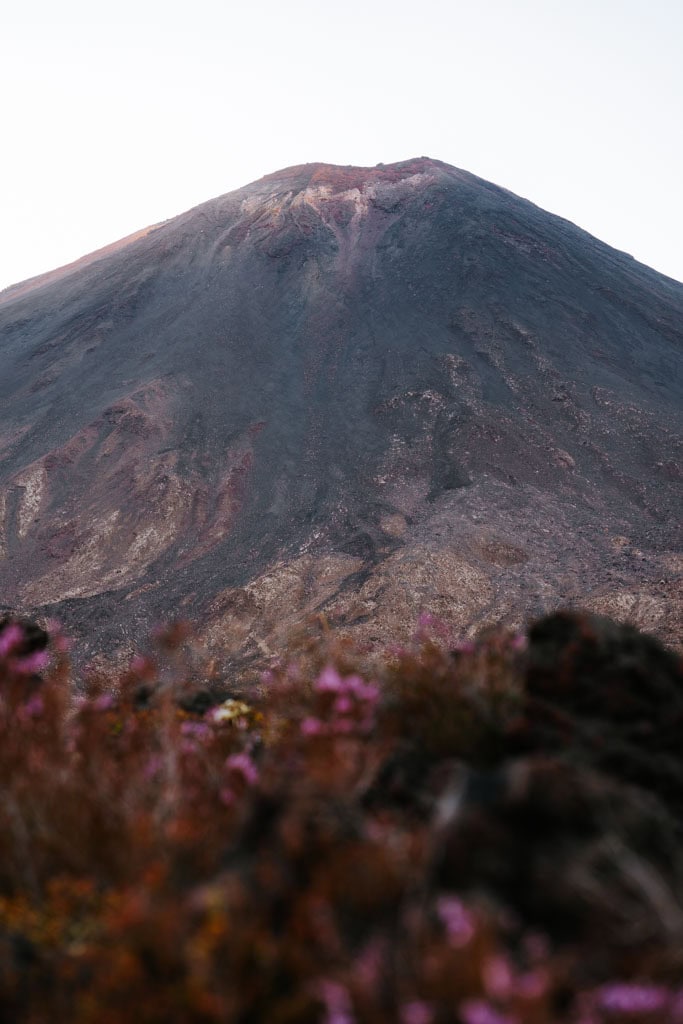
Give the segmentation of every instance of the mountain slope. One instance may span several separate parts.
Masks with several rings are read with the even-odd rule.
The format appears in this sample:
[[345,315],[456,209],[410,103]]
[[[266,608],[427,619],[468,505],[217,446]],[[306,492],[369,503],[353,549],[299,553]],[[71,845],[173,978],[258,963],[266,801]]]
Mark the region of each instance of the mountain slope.
[[620,614],[674,642],[681,557],[675,526],[680,496],[680,353],[683,336],[683,286],[648,269],[563,220],[463,171],[425,158],[373,169],[309,165],[278,172],[69,267],[0,294],[0,586],[8,607],[54,612],[92,644],[128,650],[154,622],[180,614],[198,621],[208,644],[237,644],[245,659],[269,653],[291,629],[314,613],[368,641],[409,630],[420,610],[433,610],[469,630],[500,618],[516,619],[571,601]]

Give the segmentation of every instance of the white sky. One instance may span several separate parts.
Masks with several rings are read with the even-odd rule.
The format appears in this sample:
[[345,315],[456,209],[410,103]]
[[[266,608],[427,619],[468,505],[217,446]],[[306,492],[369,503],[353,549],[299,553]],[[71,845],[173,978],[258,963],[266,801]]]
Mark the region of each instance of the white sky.
[[517,192],[680,281],[683,277],[683,2],[674,0],[348,0],[344,4],[320,0],[254,0],[247,4],[199,0],[2,0],[0,11],[0,287],[56,267],[134,231],[288,165],[312,161],[369,165],[427,155],[466,169]]

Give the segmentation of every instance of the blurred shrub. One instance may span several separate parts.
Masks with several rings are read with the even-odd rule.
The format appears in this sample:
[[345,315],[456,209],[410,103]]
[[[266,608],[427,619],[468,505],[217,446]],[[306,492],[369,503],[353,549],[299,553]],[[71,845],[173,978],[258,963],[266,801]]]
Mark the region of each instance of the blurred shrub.
[[425,620],[409,648],[388,653],[382,669],[369,679],[360,654],[330,638],[272,669],[252,696],[240,694],[223,679],[207,689],[193,660],[183,656],[188,631],[176,625],[158,634],[155,657],[140,658],[118,679],[93,681],[78,692],[71,675],[65,638],[11,618],[0,621],[0,1019],[39,1024],[52,1021],[94,1024],[200,1022],[367,1024],[589,1024],[683,1024],[683,851],[681,828],[683,690],[680,661],[652,640],[602,619],[564,613],[535,623],[526,636],[492,633],[479,642],[448,649],[438,625]]

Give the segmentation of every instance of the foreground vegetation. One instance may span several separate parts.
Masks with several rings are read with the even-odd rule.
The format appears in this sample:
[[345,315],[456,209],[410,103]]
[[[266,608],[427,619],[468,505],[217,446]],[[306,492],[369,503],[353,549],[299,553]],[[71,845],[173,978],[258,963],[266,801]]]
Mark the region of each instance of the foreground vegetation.
[[155,656],[139,659],[117,681],[92,679],[75,692],[64,639],[5,619],[0,629],[0,1019],[28,1024],[235,1022],[242,1024],[590,1024],[683,1022],[683,687],[680,660],[647,637],[605,621],[565,613],[536,623],[525,636],[496,633],[474,645],[450,646],[439,625],[424,620],[412,646],[390,651],[371,675],[361,653],[329,639],[310,641],[267,674],[254,693],[207,685],[183,629],[174,626],[158,638]]

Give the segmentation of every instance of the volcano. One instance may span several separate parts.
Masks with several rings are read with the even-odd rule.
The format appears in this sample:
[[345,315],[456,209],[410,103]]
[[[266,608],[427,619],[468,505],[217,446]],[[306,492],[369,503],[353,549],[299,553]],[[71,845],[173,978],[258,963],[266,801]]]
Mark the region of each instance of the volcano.
[[515,624],[563,604],[615,614],[676,644],[680,608],[680,351],[683,338],[683,287],[508,191],[438,161],[422,158],[371,169],[312,164],[280,171],[0,295],[0,599],[7,610],[58,618],[93,651],[128,654],[159,621],[191,619],[208,648],[256,665],[305,623],[318,622],[372,646],[410,633],[420,612],[432,612],[467,637],[493,623]]

